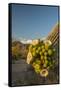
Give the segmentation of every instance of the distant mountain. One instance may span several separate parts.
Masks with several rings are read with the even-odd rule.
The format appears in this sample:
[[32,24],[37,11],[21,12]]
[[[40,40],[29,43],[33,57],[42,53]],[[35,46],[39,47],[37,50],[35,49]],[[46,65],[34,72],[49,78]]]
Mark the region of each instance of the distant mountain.
[[22,43],[23,44],[31,44],[32,40],[30,39],[28,40],[24,38],[18,38],[20,39],[14,38],[12,38],[12,42],[18,41]]

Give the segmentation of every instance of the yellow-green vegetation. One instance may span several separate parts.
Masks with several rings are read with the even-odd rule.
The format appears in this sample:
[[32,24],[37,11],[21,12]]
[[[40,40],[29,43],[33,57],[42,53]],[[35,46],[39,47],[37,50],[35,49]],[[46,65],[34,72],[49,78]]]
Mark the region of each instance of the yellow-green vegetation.
[[38,73],[42,76],[44,77],[45,75],[45,78],[48,74],[48,69],[49,69],[54,66],[52,56],[53,58],[53,56],[55,52],[55,48],[53,48],[50,41],[45,41],[47,40],[43,41],[40,41],[39,39],[39,43],[35,44],[34,42],[36,41],[32,42],[34,43],[29,46],[29,51],[32,55],[32,60],[29,59],[31,58],[28,58],[29,62],[28,64],[31,64],[33,67],[36,73]]

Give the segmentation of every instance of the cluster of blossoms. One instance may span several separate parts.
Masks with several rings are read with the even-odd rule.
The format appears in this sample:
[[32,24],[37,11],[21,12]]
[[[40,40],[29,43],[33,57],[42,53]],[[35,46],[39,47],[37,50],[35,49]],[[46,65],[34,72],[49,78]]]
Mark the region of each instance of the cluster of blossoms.
[[27,57],[27,64],[31,64],[35,71],[35,72],[39,74],[43,77],[44,77],[48,76],[49,72],[49,68],[52,67],[53,67],[54,62],[53,58],[52,58],[55,52],[55,48],[52,47],[52,45],[51,41],[47,40],[41,40],[43,41],[39,40],[33,40],[29,47],[29,49]]

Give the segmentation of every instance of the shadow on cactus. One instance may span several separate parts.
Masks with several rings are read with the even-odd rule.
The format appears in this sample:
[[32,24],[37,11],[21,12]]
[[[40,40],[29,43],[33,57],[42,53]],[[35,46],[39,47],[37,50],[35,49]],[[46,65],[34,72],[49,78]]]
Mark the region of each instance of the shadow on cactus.
[[27,64],[31,64],[34,69],[34,71],[38,74],[39,74],[43,77],[47,77],[49,73],[49,69],[53,67],[54,67],[55,63],[52,57],[53,57],[56,51],[55,48],[52,47],[52,42],[48,40],[33,40],[29,47],[29,50],[27,56]]

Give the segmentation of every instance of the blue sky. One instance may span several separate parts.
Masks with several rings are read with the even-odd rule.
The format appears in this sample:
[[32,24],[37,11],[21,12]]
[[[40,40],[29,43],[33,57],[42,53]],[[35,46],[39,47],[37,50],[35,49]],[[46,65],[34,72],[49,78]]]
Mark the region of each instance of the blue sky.
[[15,38],[20,39],[21,38],[30,39],[41,38],[46,37],[51,30],[58,21],[58,7],[57,6],[55,7],[41,6],[34,6],[24,5],[20,5],[12,4],[12,37]]

